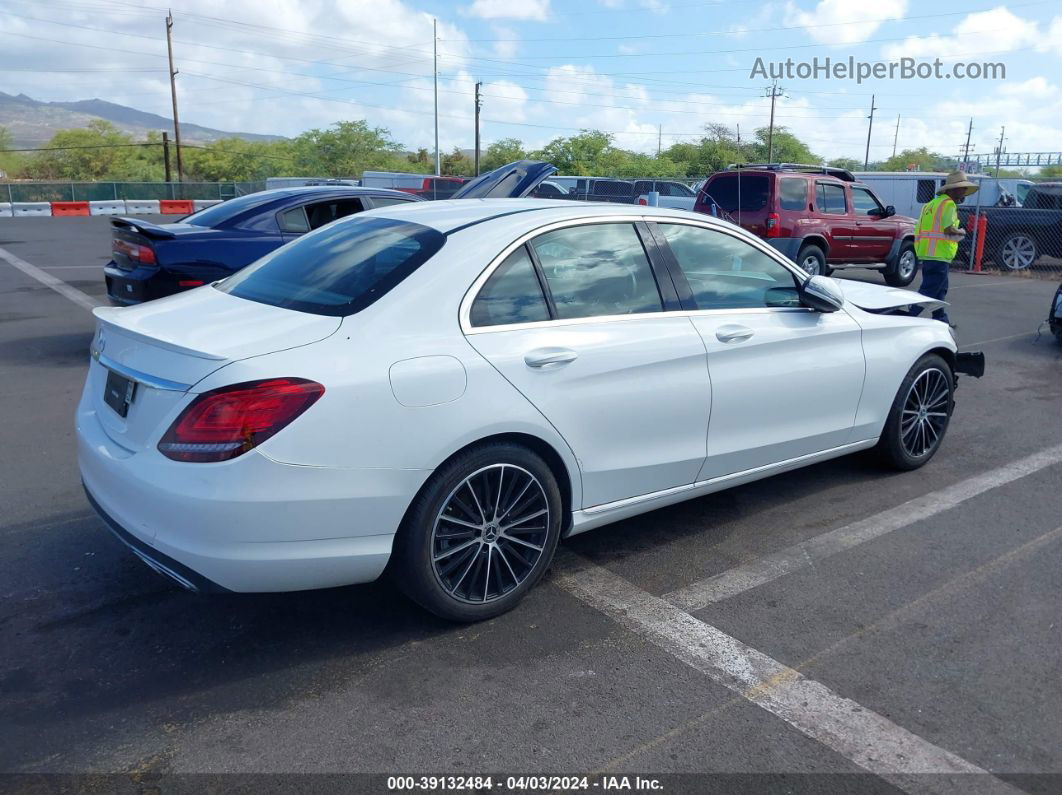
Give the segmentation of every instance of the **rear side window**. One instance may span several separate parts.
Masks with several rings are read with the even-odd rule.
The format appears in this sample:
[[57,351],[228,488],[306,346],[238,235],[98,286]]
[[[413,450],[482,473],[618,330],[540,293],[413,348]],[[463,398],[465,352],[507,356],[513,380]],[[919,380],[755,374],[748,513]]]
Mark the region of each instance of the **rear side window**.
[[770,179],[765,175],[730,174],[713,178],[705,188],[705,192],[724,210],[730,213],[739,211],[750,212],[761,210],[766,207],[769,199]]
[[663,311],[662,304],[655,278],[635,227],[630,224],[595,224],[561,229],[543,234],[532,241],[556,309],[557,319],[566,319]]
[[217,289],[235,296],[265,304],[319,315],[338,316],[351,315],[372,304],[400,283],[441,249],[446,239],[442,233],[423,225],[376,217],[357,217],[312,232],[262,258],[256,263],[221,282]]
[[283,212],[280,217],[280,226],[282,231],[294,233],[304,233],[310,231],[310,227],[306,215],[305,208],[300,206]]
[[847,213],[847,208],[845,196],[845,192],[843,186],[826,183],[820,183],[817,185],[818,191],[818,208],[819,212],[827,214],[836,214],[843,215]]
[[371,198],[373,207],[377,208],[396,205],[411,204],[411,200],[394,197],[387,197],[375,196]]
[[781,209],[799,211],[804,209],[807,205],[807,181],[802,178],[781,178],[779,182],[779,203]]
[[263,192],[233,198],[194,213],[183,219],[182,223],[212,228],[228,221],[245,212],[280,198],[287,196],[291,193]]
[[508,257],[494,272],[482,288],[471,307],[470,322],[473,327],[504,325],[549,320],[549,312],[542,289],[530,258],[522,245]]

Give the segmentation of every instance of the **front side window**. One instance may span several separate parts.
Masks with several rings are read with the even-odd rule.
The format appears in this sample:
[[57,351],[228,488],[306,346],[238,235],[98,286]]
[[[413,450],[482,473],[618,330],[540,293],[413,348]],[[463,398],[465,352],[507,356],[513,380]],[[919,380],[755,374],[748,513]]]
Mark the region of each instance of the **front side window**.
[[351,315],[372,304],[400,283],[441,249],[447,239],[441,232],[422,225],[385,218],[359,216],[307,234],[278,249],[218,284],[217,289],[235,296],[265,304],[319,315],[338,316]]
[[818,208],[820,213],[844,215],[847,214],[847,209],[844,189],[843,186],[826,183],[818,183]]
[[539,261],[555,306],[558,319],[619,315],[663,311],[657,283],[634,224],[590,224],[560,229],[540,235],[531,242]]
[[882,215],[884,210],[874,195],[868,189],[857,187],[851,187],[852,192],[853,206],[857,215]]
[[521,246],[506,258],[485,283],[472,305],[470,315],[470,322],[473,327],[504,325],[549,320],[549,311],[541,286],[525,247]]
[[663,234],[691,288],[698,309],[729,309],[800,306],[795,276],[774,259],[745,241],[726,233],[701,227],[676,224],[661,224],[657,227]]

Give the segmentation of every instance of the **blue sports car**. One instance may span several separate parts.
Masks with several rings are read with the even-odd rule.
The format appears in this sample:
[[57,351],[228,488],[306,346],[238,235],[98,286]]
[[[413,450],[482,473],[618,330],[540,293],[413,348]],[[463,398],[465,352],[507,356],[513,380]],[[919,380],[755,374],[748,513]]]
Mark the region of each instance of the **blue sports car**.
[[342,186],[315,186],[268,190],[232,199],[192,214],[175,223],[157,224],[140,219],[121,217],[112,219],[112,259],[104,268],[109,301],[118,305],[136,304],[203,285],[226,277],[287,242],[336,219],[372,208],[423,200],[415,195],[396,190]]

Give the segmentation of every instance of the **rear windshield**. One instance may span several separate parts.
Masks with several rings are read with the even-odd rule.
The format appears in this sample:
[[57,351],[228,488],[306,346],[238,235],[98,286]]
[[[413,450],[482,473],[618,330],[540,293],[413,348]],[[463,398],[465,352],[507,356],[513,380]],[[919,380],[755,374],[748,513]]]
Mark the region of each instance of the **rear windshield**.
[[217,289],[238,297],[270,305],[319,315],[348,316],[367,307],[391,290],[440,250],[446,239],[441,232],[419,224],[384,218],[355,216],[326,226],[282,247],[220,283]]
[[705,188],[705,193],[713,199],[724,210],[731,213],[738,211],[747,212],[762,210],[767,206],[769,195],[769,178],[764,175],[743,175],[733,174],[713,178]]
[[291,194],[284,192],[271,192],[255,193],[233,198],[191,214],[182,220],[183,223],[213,228],[242,213],[269,202]]

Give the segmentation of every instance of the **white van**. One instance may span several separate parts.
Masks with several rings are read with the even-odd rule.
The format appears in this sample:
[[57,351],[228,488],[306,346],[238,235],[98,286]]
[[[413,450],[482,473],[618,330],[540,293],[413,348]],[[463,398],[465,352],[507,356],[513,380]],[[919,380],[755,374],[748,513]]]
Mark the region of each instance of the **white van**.
[[[869,186],[884,204],[894,206],[898,215],[918,218],[922,205],[932,200],[948,174],[941,172],[866,172],[854,172],[857,180]],[[963,203],[969,206],[1020,206],[1032,184],[1029,180],[1014,178],[996,178],[983,175],[970,175],[971,179],[981,185],[979,192]]]

